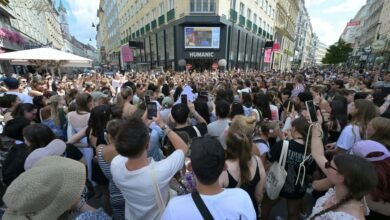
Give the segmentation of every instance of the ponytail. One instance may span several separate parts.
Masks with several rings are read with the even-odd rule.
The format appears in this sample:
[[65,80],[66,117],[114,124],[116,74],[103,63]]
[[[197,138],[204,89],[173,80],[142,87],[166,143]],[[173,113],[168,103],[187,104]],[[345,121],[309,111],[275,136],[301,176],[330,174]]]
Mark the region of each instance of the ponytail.
[[248,162],[250,161],[251,157],[251,142],[250,138],[245,135],[237,133],[238,132],[229,132],[226,140],[227,148],[226,152],[227,154],[227,158],[230,159],[238,159],[239,161],[240,175],[241,185],[245,185],[249,183],[251,178],[251,175],[249,166]]

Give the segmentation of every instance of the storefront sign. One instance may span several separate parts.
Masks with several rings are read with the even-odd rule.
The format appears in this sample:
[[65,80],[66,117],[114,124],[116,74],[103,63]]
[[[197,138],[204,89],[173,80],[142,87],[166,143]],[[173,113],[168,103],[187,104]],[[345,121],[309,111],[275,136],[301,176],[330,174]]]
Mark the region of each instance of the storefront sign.
[[214,52],[189,52],[189,57],[192,58],[213,58],[214,56]]
[[272,61],[272,48],[266,48],[264,52],[264,63],[271,63]]
[[129,47],[129,45],[125,44],[127,45],[122,46],[121,50],[122,60],[123,63],[132,62],[134,60],[133,53],[133,49]]

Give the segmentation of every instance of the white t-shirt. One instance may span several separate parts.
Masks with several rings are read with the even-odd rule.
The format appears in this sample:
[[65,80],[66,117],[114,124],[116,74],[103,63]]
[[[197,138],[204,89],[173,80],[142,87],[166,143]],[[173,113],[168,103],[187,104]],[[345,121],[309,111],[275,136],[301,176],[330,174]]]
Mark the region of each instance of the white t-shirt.
[[360,130],[359,126],[350,124],[351,125],[347,125],[342,131],[336,143],[336,146],[347,151],[350,151],[356,142],[361,140],[360,131]]
[[177,150],[165,159],[157,162],[150,158],[150,165],[134,171],[127,170],[125,163],[127,162],[127,158],[119,155],[114,158],[111,163],[111,171],[114,182],[121,192],[125,200],[125,215],[126,219],[157,219],[159,215],[159,211],[153,188],[152,171],[151,167],[153,166],[154,172],[164,201],[168,201],[169,191],[169,183],[172,177],[183,167],[185,156],[183,150]]
[[22,103],[28,103],[33,104],[33,100],[31,96],[30,98],[30,96],[23,93],[22,93],[11,91],[4,93],[7,94],[17,95],[20,99]]
[[[233,220],[256,220],[256,213],[251,200],[248,194],[243,190],[239,188],[233,188],[231,189],[224,189],[224,191],[216,195],[200,195],[205,204],[210,212],[214,219]],[[188,195],[179,196],[172,199],[167,206],[161,219],[164,220],[179,220],[183,219],[190,220],[196,220],[203,219],[190,194],[186,194]]]

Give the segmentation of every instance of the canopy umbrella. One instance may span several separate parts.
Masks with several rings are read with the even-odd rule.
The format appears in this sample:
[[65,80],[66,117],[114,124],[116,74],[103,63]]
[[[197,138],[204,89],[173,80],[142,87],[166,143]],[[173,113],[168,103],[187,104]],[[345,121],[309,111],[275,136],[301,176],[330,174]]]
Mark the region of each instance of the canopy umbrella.
[[54,68],[65,67],[92,67],[92,60],[79,56],[54,49],[50,48],[36,48],[38,49],[20,50],[22,51],[11,52],[0,54],[0,60],[8,60],[14,65],[34,65],[50,67]]

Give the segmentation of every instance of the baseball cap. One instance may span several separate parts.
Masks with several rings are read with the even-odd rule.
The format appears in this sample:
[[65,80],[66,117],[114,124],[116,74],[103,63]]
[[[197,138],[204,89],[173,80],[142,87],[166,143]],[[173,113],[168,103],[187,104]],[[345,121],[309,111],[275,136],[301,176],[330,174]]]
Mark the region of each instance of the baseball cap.
[[12,77],[8,77],[3,80],[7,88],[12,89],[18,89],[19,85],[19,81],[16,78]]
[[109,95],[102,93],[104,92],[96,91],[94,93],[93,91],[90,95],[92,96],[93,100],[97,100],[101,98],[107,98],[108,96]]
[[62,156],[64,153],[66,149],[66,145],[63,141],[59,139],[56,139],[52,141],[45,147],[36,149],[29,154],[25,161],[24,165],[24,169],[27,170],[32,168],[36,162],[48,156]]
[[[390,153],[388,149],[385,146],[378,142],[370,140],[362,140],[364,141],[360,141],[356,142],[352,149],[353,154],[360,157],[367,159],[367,160],[372,162],[381,161],[386,159],[390,157]],[[375,153],[374,156],[369,155],[372,153]]]
[[162,101],[162,106],[166,108],[171,107],[174,103],[173,99],[169,97],[164,97]]
[[6,192],[3,198],[6,208],[3,219],[15,220],[22,219],[40,220],[43,219],[56,219],[80,200],[80,197],[85,185],[86,177],[86,170],[83,164],[74,160],[57,156],[49,156],[37,162],[31,169],[24,172],[11,183]]
[[191,155],[190,155],[193,172],[194,172],[198,180],[204,184],[209,185],[215,183],[218,179],[223,170],[225,163],[225,152],[223,147],[217,139],[213,137],[202,137],[198,138],[194,138],[191,144]]

